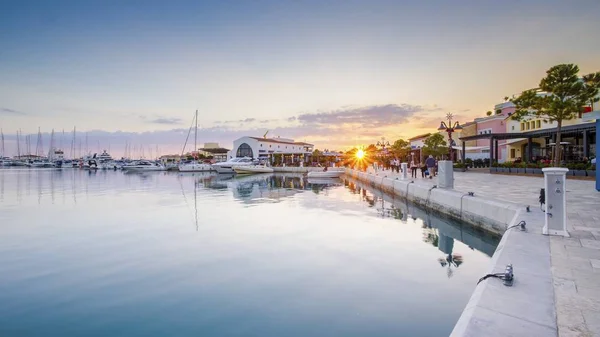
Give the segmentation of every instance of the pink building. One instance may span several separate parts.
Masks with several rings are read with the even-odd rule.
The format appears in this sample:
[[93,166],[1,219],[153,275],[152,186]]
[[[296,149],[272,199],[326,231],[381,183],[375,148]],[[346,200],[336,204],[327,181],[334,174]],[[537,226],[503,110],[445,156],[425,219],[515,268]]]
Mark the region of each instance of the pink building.
[[[515,112],[516,108],[512,102],[506,102],[496,105],[491,116],[480,118],[476,118],[475,121],[477,124],[477,134],[491,134],[506,133],[506,118]],[[500,140],[498,143],[498,162],[504,162],[507,157],[507,144],[505,140]],[[478,139],[476,146],[481,148],[481,152],[489,154],[490,148],[490,139]]]

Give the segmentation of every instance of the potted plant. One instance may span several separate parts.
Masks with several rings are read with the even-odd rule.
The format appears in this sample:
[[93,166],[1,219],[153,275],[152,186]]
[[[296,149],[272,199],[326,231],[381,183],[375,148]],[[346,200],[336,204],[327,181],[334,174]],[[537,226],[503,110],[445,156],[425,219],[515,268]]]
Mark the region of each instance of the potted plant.
[[546,166],[542,163],[537,163],[539,164],[533,164],[532,163],[533,167],[527,170],[529,171],[526,172],[533,174],[543,174],[542,168]]
[[465,161],[466,167],[469,168],[473,168],[473,160],[470,158],[466,158]]
[[493,162],[491,165],[490,172],[493,173],[497,173],[498,171],[498,164],[497,162]]
[[490,160],[489,158],[485,158],[483,161],[483,167],[490,167]]
[[587,176],[594,177],[596,176],[596,166],[591,164],[589,164],[586,168],[586,172]]
[[574,165],[572,171],[574,176],[584,177],[587,176],[586,169],[586,164],[580,163]]
[[475,168],[479,168],[483,167],[483,160],[481,159],[476,159],[474,162],[474,164]]
[[[519,174],[525,174],[526,172],[526,163],[519,163],[515,165],[516,173]],[[511,171],[512,173],[512,170]]]
[[464,172],[465,170],[465,165],[462,163],[454,163],[453,166],[453,171],[456,172]]
[[516,173],[516,169],[514,167],[514,163],[510,162],[506,162],[505,164],[504,162],[504,173]]

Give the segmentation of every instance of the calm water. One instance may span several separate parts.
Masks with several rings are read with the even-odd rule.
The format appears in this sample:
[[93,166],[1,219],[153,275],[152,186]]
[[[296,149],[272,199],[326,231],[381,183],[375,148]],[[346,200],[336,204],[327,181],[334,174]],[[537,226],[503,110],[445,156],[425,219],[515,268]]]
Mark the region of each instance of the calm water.
[[336,185],[313,184],[300,176],[259,176],[239,178],[169,173],[127,174],[113,171],[92,173],[79,170],[0,170],[0,336],[448,336],[497,246],[497,238],[483,237],[462,226],[433,216],[356,183],[339,181]]

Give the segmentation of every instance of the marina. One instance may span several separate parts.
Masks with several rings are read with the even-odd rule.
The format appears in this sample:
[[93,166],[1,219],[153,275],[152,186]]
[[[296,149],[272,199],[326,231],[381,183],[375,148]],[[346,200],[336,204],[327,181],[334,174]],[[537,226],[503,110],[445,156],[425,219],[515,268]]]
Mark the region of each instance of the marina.
[[[91,170],[21,169],[13,168],[0,170],[0,217],[4,234],[0,240],[0,263],[4,271],[0,276],[0,335],[72,334],[101,335],[114,334],[141,335],[186,334],[200,330],[204,336],[222,336],[239,334],[306,336],[328,336],[334,333],[348,336],[449,335],[475,287],[474,280],[485,271],[499,238],[478,232],[452,220],[441,218],[401,200],[389,197],[357,181],[345,179],[309,180],[301,174],[264,174],[236,176],[214,173],[138,172]],[[36,209],[26,214],[15,209]],[[427,324],[434,317],[437,324]]]

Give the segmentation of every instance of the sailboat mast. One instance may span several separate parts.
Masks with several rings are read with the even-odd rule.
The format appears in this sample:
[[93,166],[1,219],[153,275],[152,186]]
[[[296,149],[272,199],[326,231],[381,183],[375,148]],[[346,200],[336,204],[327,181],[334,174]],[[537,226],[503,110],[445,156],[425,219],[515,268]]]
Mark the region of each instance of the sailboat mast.
[[17,130],[17,155],[19,160],[21,159],[20,144],[19,130]]
[[195,137],[194,148],[194,152],[198,153],[197,152],[198,150],[197,143],[197,139],[198,123],[198,119],[197,121],[198,115],[198,110],[196,110],[195,117]]

